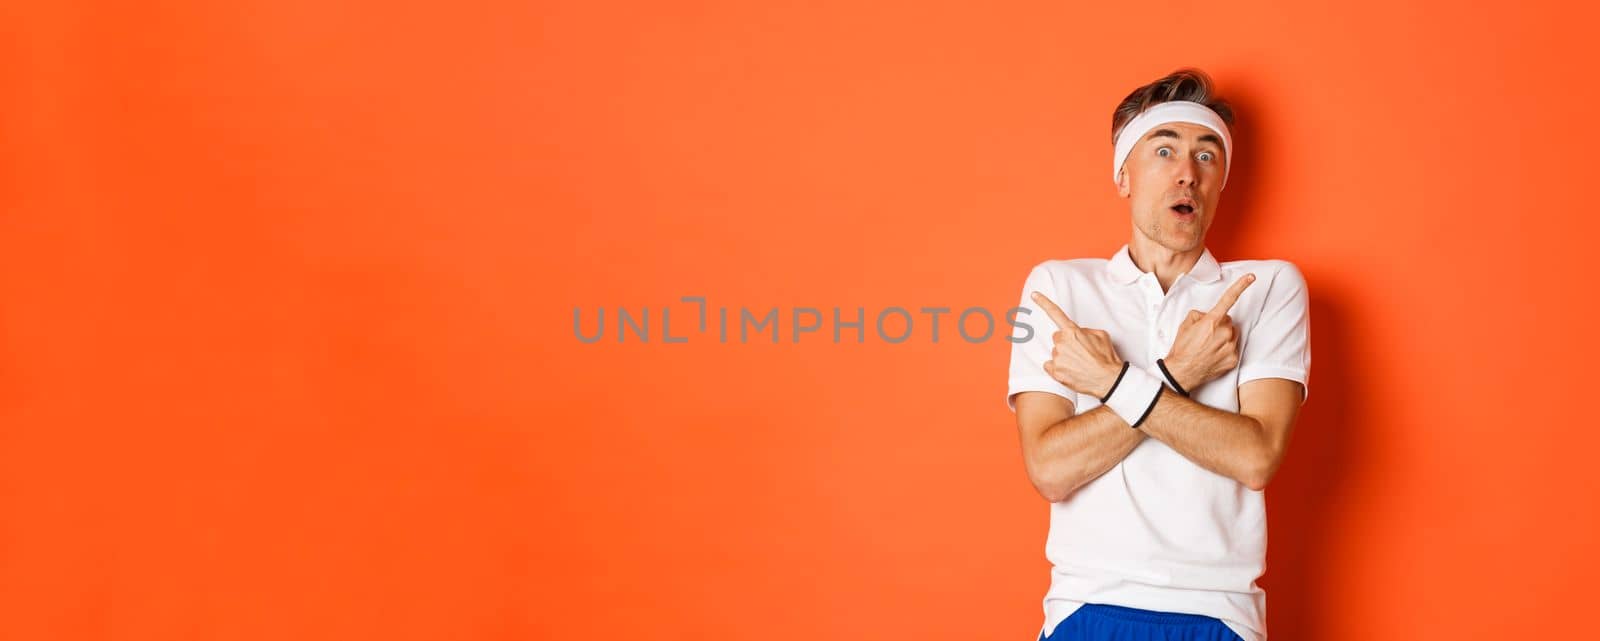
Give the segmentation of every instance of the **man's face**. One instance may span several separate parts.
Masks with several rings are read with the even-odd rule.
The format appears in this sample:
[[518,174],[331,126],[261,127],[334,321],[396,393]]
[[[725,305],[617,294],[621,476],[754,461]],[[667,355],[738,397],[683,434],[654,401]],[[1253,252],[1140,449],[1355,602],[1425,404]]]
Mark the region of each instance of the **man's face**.
[[1164,123],[1151,130],[1133,148],[1124,164],[1118,183],[1119,195],[1129,199],[1133,223],[1138,232],[1159,244],[1176,252],[1186,252],[1202,246],[1205,233],[1214,217],[1226,164],[1221,139],[1209,128],[1188,123]]

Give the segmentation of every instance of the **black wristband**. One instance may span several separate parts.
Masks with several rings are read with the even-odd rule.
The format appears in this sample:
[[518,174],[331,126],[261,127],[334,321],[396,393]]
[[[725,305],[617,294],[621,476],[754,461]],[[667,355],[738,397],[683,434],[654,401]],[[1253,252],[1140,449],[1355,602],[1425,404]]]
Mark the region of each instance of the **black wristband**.
[[1102,404],[1109,400],[1117,387],[1123,379],[1130,365],[1130,362],[1125,361],[1116,379],[1111,387],[1106,394],[1099,399]]
[[1168,382],[1179,395],[1186,397],[1190,394],[1179,384],[1175,378],[1167,368],[1164,363],[1164,359],[1157,359],[1156,364]]
[[1164,389],[1158,386],[1156,393],[1149,405],[1143,413],[1130,427],[1136,429],[1148,418],[1157,403],[1164,393]]

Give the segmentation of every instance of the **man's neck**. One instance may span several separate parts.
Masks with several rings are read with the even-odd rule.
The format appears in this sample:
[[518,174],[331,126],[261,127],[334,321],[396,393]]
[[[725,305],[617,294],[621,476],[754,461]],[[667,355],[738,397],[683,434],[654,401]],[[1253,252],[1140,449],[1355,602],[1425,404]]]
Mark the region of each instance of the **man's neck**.
[[1130,257],[1136,266],[1143,272],[1154,272],[1163,292],[1169,291],[1171,286],[1180,275],[1190,272],[1203,254],[1205,249],[1203,244],[1196,248],[1187,252],[1176,252],[1151,240],[1136,232],[1129,244]]

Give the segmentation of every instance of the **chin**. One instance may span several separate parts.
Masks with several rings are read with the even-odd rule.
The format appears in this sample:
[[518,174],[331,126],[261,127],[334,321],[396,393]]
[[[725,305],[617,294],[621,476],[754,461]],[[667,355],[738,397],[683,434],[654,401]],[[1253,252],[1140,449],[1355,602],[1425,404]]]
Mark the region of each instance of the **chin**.
[[1175,234],[1170,233],[1164,234],[1160,244],[1170,250],[1177,252],[1185,252],[1190,251],[1200,246],[1203,241],[1203,234]]
[[1184,252],[1192,250],[1200,246],[1203,242],[1205,229],[1186,229],[1182,227],[1166,227],[1158,223],[1141,230],[1145,237],[1156,242],[1160,246],[1175,252]]

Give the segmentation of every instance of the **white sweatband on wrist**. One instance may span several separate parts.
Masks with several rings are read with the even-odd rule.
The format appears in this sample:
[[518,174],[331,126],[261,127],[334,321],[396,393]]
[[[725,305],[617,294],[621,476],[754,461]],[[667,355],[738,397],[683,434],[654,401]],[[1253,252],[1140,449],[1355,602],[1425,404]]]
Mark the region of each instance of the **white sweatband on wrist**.
[[1231,137],[1227,125],[1218,114],[1203,104],[1191,101],[1170,101],[1156,104],[1133,118],[1118,132],[1114,148],[1113,182],[1117,181],[1123,165],[1135,145],[1150,131],[1163,124],[1176,122],[1200,125],[1215,131],[1222,140],[1225,162],[1224,173],[1219,190],[1225,186],[1233,155],[1231,151]]
[[1165,386],[1162,379],[1151,374],[1143,368],[1129,367],[1104,404],[1131,426],[1137,428],[1147,416]]

